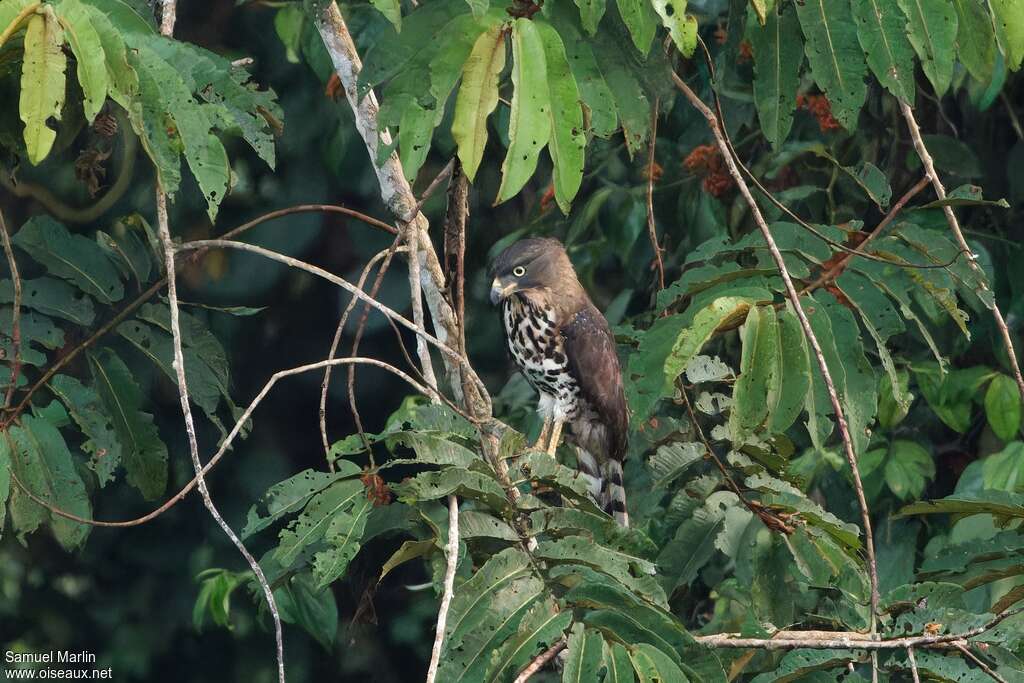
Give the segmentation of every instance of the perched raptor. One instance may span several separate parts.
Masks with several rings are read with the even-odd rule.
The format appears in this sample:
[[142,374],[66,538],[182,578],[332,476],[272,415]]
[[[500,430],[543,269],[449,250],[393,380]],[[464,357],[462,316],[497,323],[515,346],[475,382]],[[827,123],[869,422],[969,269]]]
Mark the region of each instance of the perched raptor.
[[629,525],[621,471],[628,438],[628,414],[614,338],[607,322],[584,290],[562,244],[554,239],[534,238],[518,241],[503,251],[494,262],[490,297],[493,304],[501,303],[508,348],[522,373],[539,394],[539,412],[543,418],[543,428],[535,447],[555,456],[565,423],[569,425],[568,440],[577,446],[579,468],[588,479],[595,500],[623,526]]

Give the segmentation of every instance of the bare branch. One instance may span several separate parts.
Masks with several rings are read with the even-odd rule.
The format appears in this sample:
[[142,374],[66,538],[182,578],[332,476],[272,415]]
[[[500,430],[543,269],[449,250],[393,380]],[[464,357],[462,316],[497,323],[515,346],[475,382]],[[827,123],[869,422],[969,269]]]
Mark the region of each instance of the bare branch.
[[459,546],[459,533],[458,528],[459,512],[457,498],[453,495],[448,496],[449,518],[448,541],[446,549],[447,561],[442,598],[438,614],[436,629],[429,666],[426,678],[426,683],[434,683],[437,675],[445,633],[448,613],[454,592],[454,580],[458,562]]
[[657,234],[653,205],[653,189],[655,178],[655,152],[659,103],[657,99],[652,109],[650,139],[648,150],[646,196],[646,209],[648,234],[654,254],[658,285],[659,291],[665,288],[665,270],[662,255],[662,251]]
[[21,369],[21,333],[20,322],[22,295],[22,283],[11,244],[10,237],[3,214],[0,211],[0,237],[3,243],[3,248],[11,274],[13,285],[12,319],[11,336],[12,343],[11,368],[8,387],[5,395],[3,407],[5,410],[9,408]]
[[560,652],[567,647],[567,641],[562,638],[538,656],[525,668],[520,673],[516,678],[513,683],[526,683],[532,676],[538,672]]
[[785,286],[787,296],[799,320],[813,351],[831,402],[842,439],[861,513],[861,519],[864,530],[866,555],[871,586],[871,625],[874,630],[879,601],[877,568],[870,514],[857,465],[857,460],[844,411],[820,345],[807,317],[782,255],[759,208],[735,162],[730,148],[723,135],[721,125],[715,114],[676,73],[672,72],[672,78],[677,87],[706,120],[732,176],[750,208],[754,219],[764,238]]
[[[945,188],[935,169],[933,159],[921,137],[921,133],[911,107],[900,99],[900,108],[909,130],[915,149],[923,164],[926,172],[930,179],[934,190],[939,200],[944,200],[946,196]],[[1024,381],[1007,324],[995,300],[993,291],[992,314],[1002,337],[1010,365],[1022,399],[1024,401]],[[950,228],[961,251],[967,255],[969,265],[979,276],[984,284],[985,274],[965,239],[954,211],[951,206],[944,206],[943,210]],[[987,289],[983,283],[983,288]]]
[[914,683],[920,683],[920,678],[913,647],[908,647],[907,650],[908,660],[910,664],[912,676]]
[[965,656],[973,662],[986,674],[991,678],[999,683],[1008,683],[1006,679],[995,671],[986,663],[972,652],[966,643],[954,642],[953,646],[961,652]]

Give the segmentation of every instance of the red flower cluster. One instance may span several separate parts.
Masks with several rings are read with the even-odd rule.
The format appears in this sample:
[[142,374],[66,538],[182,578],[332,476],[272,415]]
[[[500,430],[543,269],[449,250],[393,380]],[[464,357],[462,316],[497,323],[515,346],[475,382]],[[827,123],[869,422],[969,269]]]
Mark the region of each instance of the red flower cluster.
[[797,95],[797,107],[809,111],[818,120],[819,126],[822,132],[826,132],[839,129],[841,125],[832,115],[830,102],[825,95]]
[[684,165],[690,172],[703,177],[702,186],[707,193],[717,198],[722,196],[733,187],[734,182],[728,171],[724,160],[718,148],[712,144],[695,147],[684,160]]
[[392,494],[387,484],[378,474],[369,471],[365,471],[360,478],[367,492],[367,499],[371,501],[375,507],[384,506],[390,504],[392,500]]

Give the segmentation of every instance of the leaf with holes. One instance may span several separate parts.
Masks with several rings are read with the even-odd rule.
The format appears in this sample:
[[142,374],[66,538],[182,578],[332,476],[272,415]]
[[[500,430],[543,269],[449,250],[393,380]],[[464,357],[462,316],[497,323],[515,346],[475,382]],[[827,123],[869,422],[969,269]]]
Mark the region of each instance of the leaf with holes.
[[948,89],[952,79],[955,56],[955,43],[957,36],[958,18],[951,0],[897,0],[907,18],[907,30],[910,41],[920,60],[923,70],[936,92],[941,97]]
[[862,49],[859,43],[849,3],[844,0],[810,0],[804,4],[796,3],[797,13],[806,39],[805,50],[814,80],[827,93],[833,115],[847,131],[856,130],[859,112],[866,96],[865,78],[867,70]]
[[114,479],[114,474],[122,459],[122,446],[110,415],[93,387],[84,385],[77,379],[67,375],[58,374],[52,378],[48,384],[49,388],[65,406],[71,418],[77,423],[86,439],[82,446],[83,450],[91,456],[89,465],[96,475],[101,488]]
[[24,138],[29,160],[33,164],[39,164],[49,153],[56,138],[56,131],[46,124],[49,119],[61,120],[65,96],[66,74],[66,58],[62,50],[65,38],[63,30],[51,5],[42,5],[41,11],[31,16],[28,20],[24,38],[24,57],[22,70],[19,108],[20,118],[25,123]]
[[536,27],[544,46],[547,70],[547,81],[551,127],[551,136],[548,146],[553,165],[553,183],[556,201],[563,212],[568,215],[571,203],[582,183],[586,142],[584,127],[583,111],[580,102],[580,93],[566,57],[566,49],[557,31],[548,24],[537,23]]
[[854,0],[851,6],[857,29],[857,35],[872,73],[888,91],[905,102],[913,103],[915,96],[914,67],[914,53],[906,32],[906,18],[896,0]]

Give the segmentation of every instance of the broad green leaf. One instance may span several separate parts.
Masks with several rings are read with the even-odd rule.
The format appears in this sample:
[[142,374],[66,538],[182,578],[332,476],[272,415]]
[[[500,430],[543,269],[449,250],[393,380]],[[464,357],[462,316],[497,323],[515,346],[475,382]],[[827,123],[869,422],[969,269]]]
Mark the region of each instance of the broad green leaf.
[[416,451],[416,461],[424,464],[449,465],[464,468],[469,468],[475,464],[481,464],[480,456],[450,438],[452,434],[445,432],[440,432],[409,430],[404,430],[388,438],[387,443],[392,447],[399,444],[412,448]]
[[201,633],[208,613],[216,625],[227,628],[231,628],[230,615],[230,600],[232,594],[238,586],[244,584],[244,576],[222,569],[212,569],[203,571],[196,579],[201,581],[201,587],[193,608],[193,627]]
[[406,179],[413,183],[428,154],[437,118],[437,112],[426,109],[414,101],[409,101],[404,108],[399,126],[399,153]]
[[[0,4],[0,32],[2,32],[10,27],[23,9],[33,4],[33,0],[3,0]],[[23,18],[21,24],[21,28],[23,28],[28,18]]]
[[803,38],[797,18],[792,6],[777,1],[774,8],[768,13],[764,26],[749,25],[747,36],[751,43],[755,61],[754,100],[763,134],[777,151],[787,137],[791,128],[804,53]]
[[603,658],[603,637],[598,631],[586,629],[582,623],[576,623],[573,627],[568,639],[562,674],[562,683],[584,683],[598,680]]
[[659,447],[649,460],[648,465],[655,480],[655,485],[660,488],[666,488],[675,479],[683,474],[696,463],[703,461],[706,454],[706,450],[702,443],[694,442],[673,442]]
[[902,516],[921,514],[990,514],[999,518],[1024,518],[1024,494],[1010,493],[993,490],[986,490],[977,494],[961,494],[949,496],[941,499],[917,502],[900,509],[897,515]]
[[155,18],[151,14],[148,20],[141,15],[127,0],[84,0],[88,5],[103,13],[123,36],[139,36],[143,39],[147,36],[152,36],[158,34]]
[[96,242],[114,264],[120,272],[123,279],[134,278],[138,289],[149,280],[152,268],[152,257],[146,245],[135,230],[119,225],[111,235],[99,229],[96,234]]
[[658,548],[641,530],[626,527],[622,527],[606,515],[601,515],[582,510],[563,507],[548,507],[531,513],[530,518],[531,526],[534,533],[543,533],[550,536],[559,536],[579,534],[590,536],[597,544],[620,555],[626,560],[632,562],[640,571],[652,569],[648,560],[657,554]]
[[974,79],[983,82],[988,82],[992,76],[997,48],[992,20],[985,5],[977,0],[953,0],[958,19],[957,47],[958,57]]
[[515,634],[505,642],[497,652],[491,656],[491,663],[487,676],[484,680],[489,682],[509,680],[531,662],[533,658],[554,644],[569,626],[572,620],[572,611],[559,611],[557,605],[552,601],[537,601],[523,617]]
[[366,500],[366,489],[360,480],[343,480],[334,483],[311,498],[300,515],[278,534],[280,541],[274,553],[274,558],[284,567],[290,566],[304,549],[312,544],[322,541],[337,514],[359,506]]
[[1012,492],[1018,490],[1024,482],[1024,442],[1014,441],[1006,446],[1001,452],[990,455],[983,459],[982,464],[983,479],[985,488]]
[[600,509],[594,502],[589,490],[587,479],[579,476],[579,472],[563,465],[544,453],[531,452],[518,463],[518,468],[531,482],[551,488],[574,503],[578,507],[600,514]]
[[837,381],[845,414],[856,454],[865,452],[870,436],[870,427],[877,413],[877,380],[872,367],[866,358],[858,327],[850,310],[839,304],[831,296],[821,297],[830,320],[841,367],[832,367],[830,362],[830,370]]
[[833,115],[847,131],[856,131],[859,112],[866,96],[865,76],[867,70],[862,49],[858,40],[850,6],[846,0],[810,0],[803,4],[797,3],[796,8],[806,41],[805,50],[814,80],[827,93]]
[[512,45],[513,63],[511,77],[514,89],[510,108],[509,141],[508,149],[502,165],[502,179],[495,204],[506,201],[518,193],[533,174],[540,151],[550,140],[552,120],[544,44],[536,26],[530,19],[518,18],[512,26]]
[[490,0],[467,0],[467,4],[468,4],[474,17],[479,18],[483,16],[488,10],[490,6]]
[[921,61],[923,70],[939,96],[943,96],[950,86],[955,58],[955,44],[958,24],[957,15],[951,0],[898,0],[899,4],[908,19],[907,30],[910,41]]
[[639,424],[649,416],[658,400],[673,394],[675,380],[683,371],[692,358],[697,355],[716,330],[746,316],[751,306],[758,303],[750,298],[736,297],[720,297],[710,302],[696,313],[688,325],[686,316],[676,315],[660,319],[643,334],[638,351],[631,355],[627,373],[627,394],[633,413],[634,424]]
[[852,10],[857,26],[857,35],[872,73],[888,91],[905,102],[913,104],[915,100],[914,63],[914,53],[906,32],[906,18],[896,0],[853,0]]
[[51,5],[43,5],[41,12],[34,15],[28,20],[24,40],[24,57],[22,71],[19,108],[20,118],[25,124],[24,137],[29,159],[32,164],[39,164],[49,153],[56,138],[56,131],[47,125],[48,119],[61,120],[65,96],[66,58],[62,50],[64,34]]
[[65,34],[77,61],[77,74],[84,96],[84,111],[87,121],[92,122],[106,100],[108,89],[108,75],[103,42],[92,23],[90,12],[79,0],[61,0],[57,10],[60,21],[65,30]]
[[395,27],[396,31],[401,31],[402,25],[401,5],[400,0],[371,0],[374,7]]
[[[21,363],[38,367],[46,365],[48,361],[45,350],[55,350],[65,345],[64,332],[47,317],[29,310],[21,310],[19,325],[21,340],[20,353]],[[0,347],[4,359],[13,359],[13,307],[3,306],[0,310]],[[0,382],[7,383],[7,377],[0,376]],[[38,350],[35,346],[41,346],[44,350]]]
[[991,6],[995,19],[996,35],[1006,60],[1007,67],[1012,71],[1019,70],[1024,62],[1024,0],[991,0]]
[[858,655],[857,651],[830,650],[818,651],[805,649],[790,652],[785,655],[773,671],[760,674],[752,679],[751,683],[788,683],[808,679],[813,672],[837,669],[845,670],[848,662],[858,661]]
[[414,67],[419,59],[425,56],[423,50],[452,37],[445,33],[446,24],[459,14],[465,14],[467,0],[441,0],[424,4],[406,17],[404,30],[399,34],[389,25],[372,44],[364,59],[364,68],[360,71],[358,88],[361,95],[392,78],[397,74]]
[[544,23],[535,23],[536,28],[543,43],[546,60],[548,93],[551,122],[551,137],[548,148],[553,164],[553,183],[556,201],[564,213],[568,215],[572,199],[576,196],[582,181],[586,141],[580,93],[566,57],[566,50],[561,38],[553,27]]
[[1009,441],[1015,438],[1021,425],[1021,397],[1017,386],[1014,380],[1008,376],[1000,373],[993,377],[984,397],[984,403],[987,421],[997,436],[1004,441]]
[[778,346],[777,371],[769,385],[767,397],[768,407],[768,420],[766,427],[768,434],[780,434],[786,431],[795,421],[803,408],[811,376],[810,362],[808,354],[807,341],[796,315],[788,308],[778,313],[779,342]]
[[946,198],[942,200],[934,200],[918,207],[920,209],[940,208],[942,207],[983,206],[1003,208],[1009,208],[1009,204],[1005,199],[993,200],[984,199],[981,188],[975,185],[963,185],[948,192]]
[[345,460],[339,460],[336,464],[337,469],[333,472],[324,472],[307,469],[271,486],[262,497],[259,503],[252,506],[248,512],[246,524],[240,535],[244,539],[266,528],[283,517],[296,512],[303,508],[312,497],[336,481],[357,476],[362,472],[355,464]]
[[581,23],[588,34],[593,35],[596,33],[598,25],[604,15],[606,7],[606,0],[573,0],[579,9]]
[[735,435],[750,434],[762,424],[768,413],[768,404],[765,399],[772,384],[778,382],[779,368],[779,330],[774,310],[770,307],[752,307],[741,330],[742,352],[740,372],[734,386],[733,405],[730,417],[730,428]]
[[929,452],[916,442],[904,440],[895,440],[890,446],[884,469],[885,481],[891,491],[902,500],[916,499],[920,496],[929,480],[935,476],[935,464]]
[[94,388],[83,384],[77,379],[67,375],[59,374],[50,379],[48,387],[64,404],[71,418],[77,423],[86,439],[82,446],[82,450],[91,455],[89,465],[96,475],[101,488],[114,479],[114,474],[122,459],[122,446],[110,416]]
[[623,22],[628,29],[633,42],[642,55],[646,56],[650,50],[657,27],[657,17],[652,7],[651,0],[616,0],[618,10]]
[[[20,482],[38,498],[63,511],[85,518],[91,517],[91,508],[84,485],[65,442],[57,428],[44,418],[22,415],[19,426],[11,426],[8,431],[13,448],[11,452],[13,467]],[[21,540],[47,518],[55,538],[68,551],[82,546],[91,527],[51,513],[34,502],[25,499],[12,507],[12,523]]]
[[[96,316],[92,300],[86,296],[81,296],[77,290],[63,281],[48,277],[22,280],[22,305],[49,316],[60,318],[82,326],[90,326]],[[10,280],[2,280],[0,284],[0,303],[13,303],[13,286]]]
[[405,502],[411,503],[438,499],[453,494],[478,501],[499,512],[508,512],[510,505],[503,490],[492,477],[472,471],[452,467],[438,472],[425,472],[395,485],[392,490]]
[[611,550],[595,544],[584,536],[569,536],[539,543],[535,555],[553,564],[580,564],[601,572],[619,581],[625,587],[655,604],[662,606],[666,605],[666,595],[652,575],[643,574],[635,570],[636,563]]
[[627,649],[629,656],[640,683],[660,683],[667,681],[686,683],[691,680],[682,670],[679,664],[657,648],[647,643],[640,643]]
[[324,588],[343,576],[349,564],[360,548],[369,512],[372,507],[372,500],[364,495],[363,498],[355,503],[350,511],[340,511],[335,513],[325,533],[325,538],[328,548],[315,554],[313,564],[313,575],[317,582],[317,588]]
[[686,14],[687,0],[651,0],[651,3],[658,14],[664,27],[669,30],[669,34],[680,53],[687,57],[692,56],[697,44],[697,21],[695,17]]
[[28,220],[12,239],[13,243],[47,268],[50,274],[66,280],[103,303],[109,304],[120,300],[125,293],[116,268],[97,243],[81,235],[72,235],[64,226],[44,214]]
[[452,126],[452,134],[458,146],[458,154],[467,177],[472,181],[480,164],[487,141],[487,119],[496,106],[498,99],[498,81],[505,64],[504,30],[496,26],[481,34],[463,68],[463,77],[456,101]]
[[142,393],[131,372],[121,359],[111,350],[105,349],[97,353],[88,356],[93,378],[93,385],[113,422],[114,430],[122,447],[122,462],[126,470],[128,483],[138,489],[147,500],[155,499],[163,493],[167,482],[167,448],[160,438],[152,416],[141,411]]
[[617,128],[618,113],[612,93],[598,64],[590,41],[585,39],[576,22],[565,3],[557,3],[554,7],[548,5],[551,9],[551,19],[563,41],[569,64],[581,95],[583,104],[589,114],[586,120],[590,132],[599,137],[609,138]]
[[[428,555],[436,549],[438,541],[432,538],[430,539],[415,541],[405,541],[382,565],[378,579],[378,584],[394,569],[404,563],[420,557]],[[462,536],[461,522],[463,521],[460,517],[460,539]]]
[[[634,68],[636,58],[629,52],[631,48],[610,35],[600,31],[595,37],[593,46],[598,66],[612,97],[629,153],[632,156],[644,150],[650,131],[652,105]],[[624,0],[642,5],[651,15],[653,20],[654,14],[649,5],[649,0]],[[584,88],[585,101],[590,107],[592,102]],[[652,36],[654,28],[652,23]]]
[[333,649],[338,627],[338,613],[337,604],[330,588],[322,589],[316,588],[311,577],[306,573],[300,573],[290,577],[279,587],[276,583],[273,591],[282,620],[288,623],[299,625],[311,635],[329,652]]
[[482,538],[492,538],[515,542],[519,541],[519,536],[507,522],[497,519],[488,513],[467,510],[460,513],[459,529],[460,539],[467,540]]
[[689,586],[696,578],[700,569],[709,562],[716,549],[716,541],[725,524],[725,513],[717,504],[711,504],[697,508],[690,519],[684,521],[677,530],[674,538],[665,545],[658,559],[658,564],[673,593],[679,588]]
[[635,676],[628,652],[624,646],[618,643],[605,641],[603,654],[606,671],[605,683],[635,683]]

